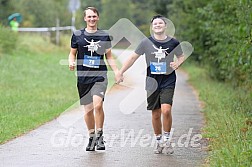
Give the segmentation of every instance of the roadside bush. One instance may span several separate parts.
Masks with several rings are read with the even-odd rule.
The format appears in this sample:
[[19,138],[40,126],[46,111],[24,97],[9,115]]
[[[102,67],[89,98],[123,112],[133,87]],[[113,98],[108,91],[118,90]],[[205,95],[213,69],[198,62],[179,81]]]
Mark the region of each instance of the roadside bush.
[[235,87],[241,87],[247,90],[252,90],[252,56],[252,9],[251,11],[252,4],[252,0],[210,0],[206,1],[198,0],[189,0],[185,1],[181,0],[175,0],[170,6],[168,11],[171,19],[172,19],[176,27],[176,35],[183,40],[191,42],[194,48],[194,52],[190,59],[196,60],[198,63],[208,67],[209,75],[213,78],[219,81],[230,83]]
[[10,28],[4,27],[4,26],[0,24],[0,53],[4,54],[8,54],[13,52],[16,49],[18,37],[18,33],[17,32],[13,32]]

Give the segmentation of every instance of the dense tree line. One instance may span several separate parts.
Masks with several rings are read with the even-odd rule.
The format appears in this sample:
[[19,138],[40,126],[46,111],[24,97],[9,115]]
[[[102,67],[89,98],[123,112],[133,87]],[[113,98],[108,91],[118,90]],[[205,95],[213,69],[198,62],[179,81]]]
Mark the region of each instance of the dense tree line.
[[[209,70],[211,76],[221,81],[230,82],[237,86],[241,86],[251,90],[252,86],[252,17],[252,0],[210,0],[206,1],[198,0],[170,0],[168,6],[162,5],[163,9],[162,11],[158,5],[155,10],[160,11],[165,15],[172,20],[176,27],[176,37],[189,41],[193,44],[195,50],[193,55],[190,59],[192,58]],[[163,0],[156,0],[162,4]]]
[[[0,12],[1,24],[8,26],[8,21],[7,19],[10,14],[17,12],[21,13],[23,17],[23,21],[20,26],[23,27],[51,27],[56,25],[56,19],[60,19],[60,26],[67,26],[71,25],[71,21],[72,13],[68,9],[69,0],[54,0],[50,1],[38,0],[0,0],[0,5],[1,9]],[[151,1],[153,0],[96,0],[80,0],[81,4],[80,8],[76,12],[76,25],[77,29],[84,27],[83,16],[83,10],[89,6],[93,6],[97,8],[100,12],[100,27],[104,29],[108,29],[121,18],[128,18],[143,31],[149,30],[149,19],[153,13]]]
[[[172,20],[176,28],[176,37],[182,40],[186,40],[192,43],[195,50],[193,56],[189,59],[193,59],[210,70],[210,75],[219,80],[231,82],[235,85],[244,86],[251,89],[252,82],[252,70],[251,66],[252,62],[252,0],[209,0],[207,1],[197,0],[110,0],[81,0],[81,7],[76,13],[76,25],[77,29],[84,27],[83,16],[83,10],[88,6],[94,6],[98,8],[100,12],[100,27],[103,29],[109,29],[119,18],[128,18],[142,31],[149,36],[149,23],[150,19],[154,13],[162,14]],[[60,21],[60,26],[66,26],[71,25],[71,20],[72,14],[68,10],[68,6],[69,0],[54,0],[50,1],[38,0],[0,0],[0,14],[1,24],[8,26],[7,18],[11,13],[18,12],[22,14],[24,19],[21,25],[23,27],[38,27],[55,26],[57,17]]]
[[51,27],[56,25],[56,21],[57,17],[60,21],[60,24],[64,26],[67,25],[71,25],[71,14],[72,13],[68,12],[67,6],[68,4],[68,0],[55,0],[51,1],[35,0],[0,0],[1,10],[0,16],[2,24],[7,26],[8,24],[8,19],[7,21],[8,15],[9,15],[16,12],[21,13],[23,17],[23,21],[21,24],[22,27]]

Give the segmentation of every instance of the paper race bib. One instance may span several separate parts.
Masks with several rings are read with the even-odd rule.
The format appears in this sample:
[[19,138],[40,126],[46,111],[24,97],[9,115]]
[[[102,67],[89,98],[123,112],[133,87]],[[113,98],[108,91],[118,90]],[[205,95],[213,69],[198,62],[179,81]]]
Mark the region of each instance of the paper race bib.
[[160,63],[156,62],[150,62],[150,66],[151,74],[166,74],[166,62],[158,62]]
[[98,56],[94,56],[84,55],[83,67],[84,66],[91,68],[99,68],[100,62],[100,57]]

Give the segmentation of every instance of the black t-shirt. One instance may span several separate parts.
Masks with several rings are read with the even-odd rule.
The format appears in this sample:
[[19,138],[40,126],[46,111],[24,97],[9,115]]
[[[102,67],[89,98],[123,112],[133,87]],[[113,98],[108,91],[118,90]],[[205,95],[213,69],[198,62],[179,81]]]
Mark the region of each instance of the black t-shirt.
[[140,44],[138,46],[135,51],[136,54],[141,55],[145,55],[147,66],[146,88],[146,90],[150,90],[152,91],[157,89],[174,88],[175,88],[176,79],[176,75],[174,70],[170,67],[170,62],[174,61],[174,56],[178,57],[182,56],[183,53],[180,44],[176,39],[168,37],[164,40],[157,40],[153,37],[143,39]]
[[87,84],[96,82],[100,82],[104,81],[107,77],[107,69],[106,65],[104,61],[104,56],[106,53],[106,49],[112,48],[111,47],[111,41],[109,36],[106,32],[102,30],[98,30],[94,33],[89,33],[84,29],[82,30],[78,30],[73,33],[71,40],[71,47],[73,48],[77,48],[77,70],[78,82],[81,83]]

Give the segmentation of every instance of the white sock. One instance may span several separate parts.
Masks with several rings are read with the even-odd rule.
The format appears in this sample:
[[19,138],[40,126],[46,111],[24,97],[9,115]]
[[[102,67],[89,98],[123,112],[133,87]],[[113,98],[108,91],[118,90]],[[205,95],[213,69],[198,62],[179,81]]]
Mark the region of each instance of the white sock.
[[94,137],[95,135],[95,129],[91,129],[87,132],[89,132],[89,136],[91,137]]
[[159,135],[156,135],[156,140],[160,141],[162,139],[162,135],[161,134],[157,134]]
[[167,141],[170,137],[170,132],[164,132],[164,136],[166,140],[167,138]]
[[99,137],[103,135],[103,129],[102,128],[98,128],[97,131],[97,137]]

